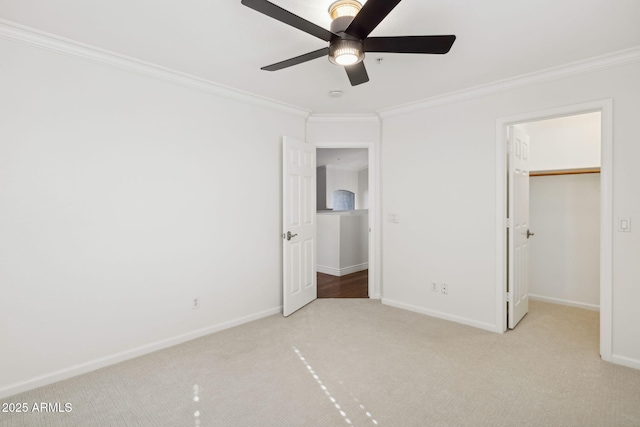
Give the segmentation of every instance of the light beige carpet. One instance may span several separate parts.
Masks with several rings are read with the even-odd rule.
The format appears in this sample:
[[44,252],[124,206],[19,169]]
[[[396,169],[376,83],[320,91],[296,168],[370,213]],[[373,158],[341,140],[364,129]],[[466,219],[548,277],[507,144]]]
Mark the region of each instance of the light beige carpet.
[[640,426],[640,371],[601,362],[598,353],[598,313],[534,301],[528,314],[516,330],[500,335],[393,308],[367,299],[328,299],[316,301],[287,319],[277,315],[9,398],[4,402],[69,402],[74,406],[71,413],[0,414],[0,426],[349,426]]

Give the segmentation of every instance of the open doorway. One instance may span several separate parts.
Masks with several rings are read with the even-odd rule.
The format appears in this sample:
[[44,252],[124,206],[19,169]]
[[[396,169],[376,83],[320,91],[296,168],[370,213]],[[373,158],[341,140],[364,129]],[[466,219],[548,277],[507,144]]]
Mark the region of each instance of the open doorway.
[[594,112],[526,123],[519,125],[530,138],[530,174],[529,184],[530,228],[535,234],[531,240],[530,257],[530,278],[529,297],[533,300],[538,300],[599,311],[600,192],[601,112]]
[[529,309],[529,299],[595,310],[599,309],[600,190],[601,112],[592,112],[516,124],[509,127],[509,155],[507,161],[509,173],[508,216],[510,220],[507,232],[509,249],[508,254],[508,282],[507,323],[512,330]]
[[[498,299],[497,320],[503,331],[507,329],[507,310],[513,299],[511,279],[514,273],[509,258],[510,246],[507,238],[513,227],[509,218],[504,228],[504,212],[508,212],[507,207],[516,198],[508,194],[509,172],[507,149],[505,142],[511,128],[518,126],[534,134],[542,135],[545,120],[556,119],[555,124],[573,122],[583,122],[578,131],[582,136],[573,137],[561,136],[560,144],[570,142],[586,144],[580,150],[575,146],[564,150],[566,155],[552,154],[547,161],[569,161],[563,165],[550,163],[546,166],[532,166],[532,171],[533,191],[547,193],[548,200],[537,200],[534,213],[538,218],[531,217],[531,230],[526,229],[539,237],[541,232],[533,229],[533,223],[542,228],[544,234],[572,234],[571,249],[553,240],[563,236],[549,236],[556,256],[562,256],[558,268],[531,272],[537,282],[523,292],[532,294],[535,299],[592,309],[600,309],[600,353],[603,360],[611,361],[611,275],[612,257],[611,250],[612,228],[611,178],[612,174],[612,129],[611,125],[612,107],[610,99],[501,119],[497,120],[497,193],[504,195],[497,198],[498,220],[497,236],[500,240],[497,246]],[[551,209],[554,197],[562,202],[555,213],[546,217],[538,211]],[[554,275],[566,282],[549,284],[544,282]],[[585,133],[596,134],[589,143],[585,138]],[[579,286],[586,276],[589,280],[588,287]],[[536,249],[538,257],[545,257],[551,254],[542,254]],[[549,183],[550,177],[556,177],[555,181]],[[565,265],[573,261],[578,265]],[[535,142],[531,140],[532,152]]]
[[369,148],[316,148],[316,205],[317,241],[316,245],[318,298],[369,298],[369,248],[370,244],[369,191]]

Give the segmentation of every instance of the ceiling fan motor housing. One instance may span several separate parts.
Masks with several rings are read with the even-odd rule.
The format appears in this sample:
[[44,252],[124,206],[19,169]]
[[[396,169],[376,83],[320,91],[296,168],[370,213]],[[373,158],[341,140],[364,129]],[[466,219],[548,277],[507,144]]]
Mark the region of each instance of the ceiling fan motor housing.
[[344,65],[336,62],[335,58],[341,54],[348,53],[358,56],[357,63],[361,62],[365,58],[363,41],[344,32],[353,20],[354,16],[341,16],[334,19],[331,24],[331,32],[340,37],[332,37],[329,49],[329,61],[337,65]]

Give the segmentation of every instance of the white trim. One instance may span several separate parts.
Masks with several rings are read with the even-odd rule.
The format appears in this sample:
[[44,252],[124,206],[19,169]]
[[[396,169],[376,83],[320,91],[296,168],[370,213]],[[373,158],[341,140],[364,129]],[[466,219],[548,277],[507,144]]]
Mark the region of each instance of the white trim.
[[630,358],[625,356],[621,356],[616,354],[613,354],[611,358],[611,362],[617,364],[628,367],[640,370],[640,359]]
[[552,303],[562,305],[585,309],[595,311],[599,311],[600,309],[599,305],[586,303],[575,301],[558,298],[542,296],[541,295],[529,294],[529,299]]
[[496,262],[496,317],[495,321],[499,332],[504,333],[507,328],[506,294],[507,286],[507,264],[506,260],[507,248],[507,227],[511,227],[511,221],[507,218],[507,169],[506,165],[508,152],[508,133],[506,127],[506,123],[500,119],[496,121],[496,153],[495,166],[496,174],[496,211],[495,215],[496,239],[496,252],[495,256]]
[[616,52],[547,69],[519,76],[444,94],[390,108],[379,110],[378,114],[384,118],[395,116],[433,107],[495,94],[519,88],[601,70],[640,61],[640,48],[635,47]]
[[350,266],[337,269],[335,268],[318,265],[316,267],[317,272],[339,277],[354,273],[368,269],[368,263],[363,263],[356,265]]
[[342,270],[336,268],[328,267],[320,265],[316,265],[316,271],[320,273],[327,274],[333,276],[339,277],[341,276],[340,271]]
[[504,223],[506,208],[506,127],[520,123],[599,111],[601,112],[601,171],[600,175],[601,189],[600,256],[600,353],[603,360],[612,362],[612,317],[613,313],[612,309],[613,219],[613,206],[612,202],[613,186],[613,99],[604,99],[595,101],[506,117],[496,120],[496,236],[496,324],[499,331],[504,332],[507,326],[506,319],[506,230]]
[[[380,219],[380,183],[379,179],[380,163],[380,156],[378,152],[377,144],[373,142],[351,142],[347,143],[325,142],[314,142],[314,145],[318,148],[367,148],[369,159],[369,208],[368,212],[370,228],[368,250],[369,255],[368,260],[369,271],[368,276],[369,285],[368,292],[370,298],[379,299],[381,294],[381,261],[380,257],[381,251],[379,236],[381,235]],[[376,117],[376,122],[380,122]]]
[[600,212],[601,216],[600,233],[600,354],[604,361],[612,361],[613,343],[613,221],[613,123],[613,102],[611,98],[601,101],[601,172],[600,176],[601,190]]
[[169,338],[104,357],[36,377],[28,380],[15,383],[0,389],[0,400],[22,392],[57,382],[105,367],[173,346],[207,335],[269,316],[280,313],[283,307],[279,306],[250,315],[227,321]]
[[100,64],[146,77],[209,93],[230,99],[306,118],[310,114],[310,110],[305,109],[268,98],[259,96],[211,81],[154,64],[102,49],[38,30],[9,21],[0,19],[0,38],[18,42],[35,47]]
[[462,324],[493,332],[500,332],[496,325],[478,321],[471,319],[446,313],[428,309],[392,300],[386,298],[382,298],[382,303],[394,307],[426,315],[437,318]]

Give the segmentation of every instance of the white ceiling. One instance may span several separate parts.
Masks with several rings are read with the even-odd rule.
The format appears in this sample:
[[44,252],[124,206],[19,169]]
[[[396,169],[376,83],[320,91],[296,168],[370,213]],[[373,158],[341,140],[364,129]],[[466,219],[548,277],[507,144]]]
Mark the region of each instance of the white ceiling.
[[368,165],[368,149],[364,148],[316,148],[316,167],[327,166],[332,166],[344,169],[353,170],[360,170],[366,168]]
[[[403,0],[373,32],[372,36],[455,34],[457,39],[448,55],[368,54],[365,60],[371,82],[352,88],[343,70],[322,58],[277,72],[260,71],[260,67],[324,47],[325,42],[241,5],[240,0],[201,0],[179,1],[155,0],[120,0],[98,1],[76,0],[0,0],[0,18],[183,72],[225,85],[324,114],[363,114],[399,105],[629,48],[640,46],[640,0]],[[327,10],[332,0],[272,0],[278,5],[327,29],[331,25]],[[344,91],[342,98],[330,98],[328,92],[336,89]]]

